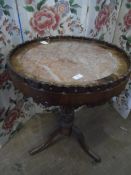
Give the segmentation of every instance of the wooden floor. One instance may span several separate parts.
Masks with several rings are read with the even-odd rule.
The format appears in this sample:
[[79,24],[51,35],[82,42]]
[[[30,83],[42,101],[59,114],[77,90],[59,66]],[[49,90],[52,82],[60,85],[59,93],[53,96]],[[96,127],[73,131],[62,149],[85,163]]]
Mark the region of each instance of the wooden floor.
[[102,163],[95,164],[81,149],[76,141],[72,137],[68,138],[65,138],[51,147],[44,151],[34,156],[30,156],[27,151],[45,138],[56,125],[56,120],[57,116],[52,113],[45,113],[41,115],[34,116],[31,120],[27,122],[23,128],[0,150],[0,175],[129,175],[131,172],[131,116],[126,120],[120,117],[118,113],[108,104],[102,106],[89,109],[85,107],[76,112],[75,122],[84,133],[87,141],[94,151],[100,155],[102,159]]

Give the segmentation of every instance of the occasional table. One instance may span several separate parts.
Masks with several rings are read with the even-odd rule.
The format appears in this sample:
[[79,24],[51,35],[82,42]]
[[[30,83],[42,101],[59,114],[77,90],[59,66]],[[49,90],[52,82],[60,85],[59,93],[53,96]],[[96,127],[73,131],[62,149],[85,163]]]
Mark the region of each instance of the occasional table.
[[17,88],[27,97],[32,97],[37,103],[41,103],[47,106],[60,106],[60,114],[59,127],[55,129],[49,137],[43,143],[28,152],[33,155],[45,149],[52,144],[58,135],[63,135],[68,136],[72,135],[76,138],[83,150],[97,162],[101,162],[101,158],[92,151],[86,144],[83,133],[73,124],[74,120],[74,110],[80,106],[85,105],[90,106],[94,106],[102,104],[110,100],[114,96],[118,96],[125,87],[130,75],[130,60],[126,53],[121,49],[113,45],[106,42],[88,38],[66,36],[62,37],[57,36],[46,38],[36,39],[19,45],[11,51],[8,61],[7,66],[9,74],[16,88]]

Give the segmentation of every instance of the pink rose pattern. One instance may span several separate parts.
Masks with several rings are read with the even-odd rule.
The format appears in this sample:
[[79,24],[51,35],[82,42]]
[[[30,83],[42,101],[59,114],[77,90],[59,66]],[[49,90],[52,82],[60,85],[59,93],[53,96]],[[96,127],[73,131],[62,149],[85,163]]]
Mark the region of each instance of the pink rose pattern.
[[[107,1],[99,0],[97,0],[96,3],[95,7],[94,7],[96,11],[96,16],[94,22],[94,27],[92,28],[91,29],[88,35],[91,37],[101,39],[99,40],[104,40],[109,42],[113,42],[112,41],[113,36],[111,35],[112,33],[113,26],[115,28],[117,17],[117,15],[119,3],[112,1],[109,2],[111,3],[107,3]],[[108,35],[110,35],[112,36],[110,38]]]
[[22,112],[23,114],[22,109],[23,103],[24,101],[22,100],[18,101],[14,101],[11,97],[10,100],[11,101],[14,103],[14,102],[16,103],[15,106],[14,108],[13,106],[12,110],[10,106],[6,112],[4,120],[3,126],[2,126],[4,130],[8,131],[6,132],[11,132],[12,128],[14,125],[17,119],[20,119],[18,118],[23,117]]
[[16,108],[13,109],[8,111],[8,112],[3,124],[3,129],[10,131],[12,128],[14,124],[14,123],[17,119],[18,118],[20,117],[20,110]]
[[[26,4],[28,4],[23,8],[27,9],[25,10],[32,13],[32,17],[31,17],[29,22],[31,27],[38,37],[41,36],[39,37],[46,35],[46,34],[50,35],[51,33],[51,31],[56,31],[59,33],[57,34],[63,35],[65,31],[64,27],[65,23],[67,23],[66,27],[72,32],[72,31],[76,30],[76,27],[79,31],[79,33],[82,33],[83,31],[82,25],[80,24],[80,20],[77,18],[76,17],[75,22],[73,19],[75,15],[77,17],[77,9],[80,8],[80,5],[75,2],[77,0],[69,0],[71,1],[62,0],[56,1],[55,5],[53,6],[47,6],[46,1],[41,1],[37,3],[32,2],[28,0],[28,3],[26,0]],[[68,25],[68,21],[69,17],[71,19],[71,23],[75,23],[75,25],[70,26]],[[65,19],[65,22],[62,22],[63,18]],[[70,12],[70,17],[69,15]]]
[[130,33],[131,29],[131,4],[130,0],[127,0],[126,5],[125,3],[126,11],[126,12],[122,20],[119,24],[119,29],[121,33],[120,37],[119,38],[120,46],[125,50],[126,50],[129,55],[131,55],[131,31]]
[[43,6],[45,7],[41,8],[41,10],[34,13],[32,18],[30,19],[30,23],[31,27],[35,30],[34,31],[38,32],[39,35],[43,35],[45,34],[45,30],[49,30],[51,29],[55,30],[57,27],[60,21],[60,17],[59,16],[53,8],[51,7]]
[[[22,31],[29,39],[33,39],[34,35],[32,31],[28,29],[24,31],[20,28],[20,24],[18,25],[11,15],[11,11],[14,10],[10,5],[13,3],[7,4],[5,0],[1,0],[0,3],[0,45],[3,47],[0,47],[0,89],[2,92],[2,97],[0,96],[1,99],[4,100],[4,104],[0,102],[0,120],[1,124],[0,133],[0,145],[5,143],[2,141],[6,139],[1,139],[1,137],[6,137],[10,135],[16,131],[18,126],[23,123],[27,121],[33,115],[37,112],[42,112],[44,108],[40,105],[36,105],[31,98],[27,100],[24,100],[22,95],[18,91],[14,91],[14,87],[13,87],[8,75],[5,64],[7,56],[5,53],[5,49],[8,55],[9,50],[14,47],[14,44],[12,38],[18,39],[17,43],[20,43],[22,38]],[[25,7],[22,9],[25,14],[25,8],[27,12],[31,13],[30,23],[29,23],[34,32],[39,36],[44,36],[48,30],[58,30],[58,33],[61,32],[60,35],[64,30],[61,23],[62,18],[69,18],[72,23],[73,15],[77,17],[77,10],[80,6],[73,0],[70,5],[68,1],[62,1],[56,2],[54,6],[49,6],[44,3],[48,1],[39,0],[39,2],[34,0],[23,0],[25,3]],[[75,25],[79,24],[78,28],[82,28],[79,20],[74,20]],[[72,9],[72,15],[68,16],[71,7]],[[21,106],[17,103],[22,100],[23,102]],[[73,8],[74,2],[76,7]],[[16,4],[17,8],[18,6],[17,2]],[[7,104],[4,106],[5,102]],[[12,12],[15,13],[17,12]]]
[[[118,45],[122,48],[127,52],[130,57],[131,55],[131,0],[125,0],[124,2],[123,0],[122,8],[125,13],[121,17],[119,20],[119,22],[117,28],[117,33],[119,30],[118,37]],[[126,87],[125,91],[118,97],[117,97],[115,102],[114,103],[116,107],[116,109],[121,113],[125,113],[122,115],[126,118],[127,117],[129,113],[131,108],[130,103],[131,105],[131,79],[130,79]],[[121,14],[121,11],[120,12]]]
[[33,0],[25,0],[25,3],[28,4],[32,4]]
[[105,7],[103,8],[99,11],[97,18],[96,16],[95,24],[95,28],[97,29],[98,32],[102,27],[102,26],[106,25],[108,23],[110,14],[110,10],[109,6],[105,5],[107,6],[103,6]]
[[[2,10],[2,16],[0,16],[0,64],[0,92],[1,90],[0,97],[0,120],[1,124],[0,131],[0,146],[4,144],[6,140],[5,138],[9,138],[7,137],[14,131],[17,126],[19,122],[16,123],[14,122],[21,118],[19,104],[18,106],[17,101],[21,99],[22,95],[19,94],[18,91],[14,91],[14,88],[11,81],[9,80],[9,76],[6,69],[6,59],[7,61],[9,51],[18,43],[20,43],[21,40],[20,35],[20,31],[19,26],[16,22],[15,19],[11,16],[13,8],[10,5],[12,4],[7,4],[5,0],[1,0],[3,1],[0,1],[0,10]],[[15,43],[13,43],[13,38],[15,38]],[[13,100],[9,97],[11,96],[14,98]]]
[[131,29],[131,10],[130,8],[128,12],[124,17],[124,24],[127,30]]

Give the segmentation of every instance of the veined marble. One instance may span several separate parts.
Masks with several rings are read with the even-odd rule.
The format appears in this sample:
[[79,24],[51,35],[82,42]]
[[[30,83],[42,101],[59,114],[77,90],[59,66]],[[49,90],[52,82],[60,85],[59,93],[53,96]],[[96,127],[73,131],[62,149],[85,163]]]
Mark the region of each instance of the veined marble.
[[96,80],[104,78],[113,74],[117,75],[119,74],[123,74],[126,69],[127,71],[127,65],[123,58],[118,51],[115,50],[100,44],[80,41],[67,41],[61,40],[63,41],[56,41],[47,43],[43,42],[38,42],[26,45],[19,49],[17,51],[13,56],[12,63],[16,71],[30,78],[44,82],[57,84],[64,85],[80,85],[80,86],[88,84]]

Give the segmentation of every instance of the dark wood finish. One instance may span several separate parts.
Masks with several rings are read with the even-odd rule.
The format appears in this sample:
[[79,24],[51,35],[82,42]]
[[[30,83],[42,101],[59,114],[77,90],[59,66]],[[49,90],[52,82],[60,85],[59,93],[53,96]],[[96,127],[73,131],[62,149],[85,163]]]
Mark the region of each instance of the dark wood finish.
[[83,134],[77,127],[73,126],[74,116],[74,109],[70,108],[61,107],[61,113],[60,115],[61,117],[59,121],[59,127],[53,132],[52,133],[48,138],[46,142],[44,142],[38,146],[37,146],[29,151],[30,155],[35,155],[35,154],[40,152],[44,150],[51,145],[52,145],[55,139],[58,135],[71,136],[71,134],[75,137],[78,142],[83,150],[96,162],[101,162],[101,158],[97,155],[91,150],[90,149],[86,144],[85,138]]
[[[75,93],[94,92],[104,90],[108,88],[111,88],[128,78],[130,74],[131,66],[130,58],[128,56],[123,50],[116,46],[106,42],[95,39],[91,39],[91,38],[67,36],[66,37],[62,36],[58,36],[54,37],[46,38],[41,38],[26,42],[18,46],[10,52],[8,61],[7,62],[8,69],[12,71],[12,73],[16,75],[18,80],[21,80],[28,84],[32,87],[36,89],[41,90],[41,89],[50,92],[56,92]],[[12,57],[15,53],[29,45],[37,42],[44,41],[42,40],[47,40],[48,42],[52,42],[56,41],[60,42],[62,39],[62,41],[66,41],[75,40],[79,42],[92,43],[98,44],[102,45],[100,46],[108,50],[109,49],[113,49],[116,51],[118,51],[119,55],[123,56],[126,63],[127,63],[128,67],[128,69],[125,74],[117,76],[113,74],[110,75],[104,78],[97,80],[96,81],[91,83],[84,86],[83,85],[79,86],[76,85],[72,86],[63,86],[56,84],[51,84],[49,81],[48,83],[44,82],[40,82],[39,80],[35,80],[27,77],[28,76],[23,75],[20,73],[15,71],[14,67],[12,65],[11,60],[12,62]]]
[[[7,65],[9,75],[15,86],[18,89],[27,97],[32,97],[37,103],[41,103],[47,106],[62,106],[61,120],[60,121],[59,128],[54,131],[47,140],[48,141],[41,144],[43,145],[38,146],[29,152],[32,155],[43,150],[53,143],[55,138],[59,135],[63,135],[70,136],[71,134],[75,136],[78,141],[85,152],[90,156],[97,162],[100,162],[100,157],[93,153],[88,147],[85,143],[85,140],[83,135],[78,128],[73,126],[74,116],[74,111],[73,109],[82,105],[86,105],[91,106],[99,105],[105,103],[113,97],[119,95],[125,87],[130,75],[130,60],[124,51],[116,46],[110,44],[105,42],[92,39],[88,38],[76,37],[53,37],[49,38],[43,38],[36,40],[30,41],[18,46],[10,53]],[[31,43],[46,39],[48,40],[73,40],[71,39],[78,40],[82,40],[85,42],[92,42],[99,43],[103,45],[103,47],[112,48],[116,49],[118,51],[125,57],[125,61],[128,65],[128,69],[125,74],[118,77],[114,76],[113,74],[105,78],[99,80],[94,84],[86,84],[88,85],[83,87],[81,86],[60,86],[49,84],[42,82],[36,81],[27,77],[25,77],[17,72],[15,70],[11,64],[11,60],[12,56],[18,49]]]
[[106,102],[111,99],[111,97],[119,95],[122,90],[124,89],[126,84],[128,80],[128,78],[113,86],[109,88],[102,90],[104,89],[99,89],[99,91],[93,92],[79,93],[77,92],[72,93],[58,92],[52,92],[42,89],[37,89],[33,87],[29,84],[27,83],[23,80],[18,78],[16,74],[15,74],[10,70],[9,69],[9,74],[16,88],[17,88],[27,97],[33,97],[33,98],[36,102],[41,103],[47,106],[55,105],[66,106],[73,106],[77,107],[83,105],[88,105],[93,106],[105,103]]

